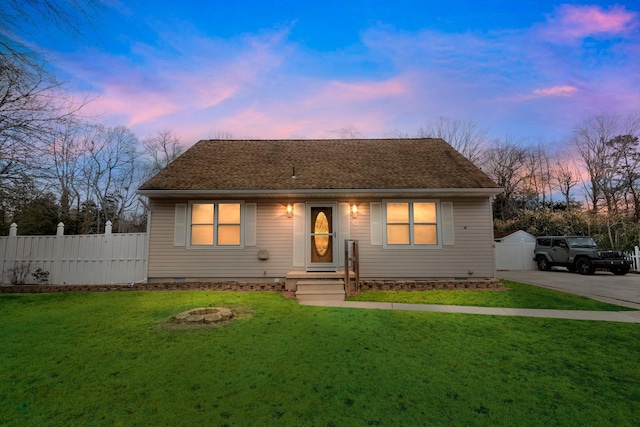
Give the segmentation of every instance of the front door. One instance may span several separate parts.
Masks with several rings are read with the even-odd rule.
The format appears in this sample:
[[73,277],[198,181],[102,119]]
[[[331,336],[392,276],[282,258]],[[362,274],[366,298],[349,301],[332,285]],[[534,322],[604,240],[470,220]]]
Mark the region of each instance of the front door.
[[336,271],[337,264],[336,237],[336,216],[337,208],[336,204],[326,203],[323,204],[317,203],[307,205],[308,231],[307,245],[308,249],[307,271]]

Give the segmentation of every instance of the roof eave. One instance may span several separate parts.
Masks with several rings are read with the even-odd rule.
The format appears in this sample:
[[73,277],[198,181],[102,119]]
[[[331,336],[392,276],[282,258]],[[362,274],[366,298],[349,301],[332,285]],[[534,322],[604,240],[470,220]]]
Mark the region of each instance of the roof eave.
[[494,196],[502,192],[503,188],[430,188],[426,189],[310,189],[264,190],[251,190],[247,189],[225,190],[137,190],[138,194],[151,198],[173,198],[204,197],[218,199],[276,199],[280,198],[297,199],[307,198],[312,199],[355,198],[363,199],[376,198],[399,198],[436,197],[440,198],[449,197],[489,197]]

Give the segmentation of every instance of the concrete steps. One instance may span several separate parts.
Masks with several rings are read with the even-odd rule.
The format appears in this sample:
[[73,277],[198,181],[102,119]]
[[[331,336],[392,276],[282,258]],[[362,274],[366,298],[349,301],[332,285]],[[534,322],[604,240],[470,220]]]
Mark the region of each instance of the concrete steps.
[[308,279],[306,280],[298,280],[296,283],[296,289],[295,294],[297,300],[302,302],[307,301],[344,301],[345,296],[344,285],[344,280],[340,279]]

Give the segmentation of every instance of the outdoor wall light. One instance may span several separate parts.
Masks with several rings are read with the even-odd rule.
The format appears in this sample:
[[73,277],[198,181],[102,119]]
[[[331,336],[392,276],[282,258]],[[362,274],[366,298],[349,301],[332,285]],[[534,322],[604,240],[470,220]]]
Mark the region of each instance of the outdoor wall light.
[[358,210],[357,206],[355,203],[351,205],[351,210],[350,208],[351,213],[351,217],[354,219],[355,219],[357,218],[357,214]]
[[293,214],[293,207],[291,203],[288,203],[286,209],[288,219],[289,218],[291,218]]

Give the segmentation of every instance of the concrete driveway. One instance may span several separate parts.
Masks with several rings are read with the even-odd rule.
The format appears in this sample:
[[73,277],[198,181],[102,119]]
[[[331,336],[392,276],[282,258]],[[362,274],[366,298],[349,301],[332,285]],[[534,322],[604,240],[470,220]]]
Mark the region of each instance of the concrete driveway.
[[589,277],[569,272],[563,268],[554,268],[550,271],[529,270],[525,271],[496,271],[497,277],[557,290],[582,296],[601,301],[628,307],[640,309],[640,274],[630,273],[624,276],[616,276],[607,272],[597,272]]

